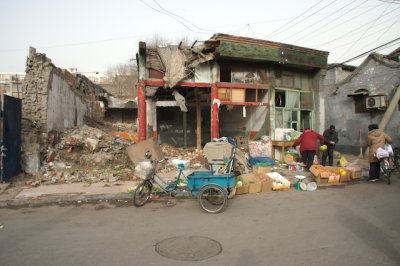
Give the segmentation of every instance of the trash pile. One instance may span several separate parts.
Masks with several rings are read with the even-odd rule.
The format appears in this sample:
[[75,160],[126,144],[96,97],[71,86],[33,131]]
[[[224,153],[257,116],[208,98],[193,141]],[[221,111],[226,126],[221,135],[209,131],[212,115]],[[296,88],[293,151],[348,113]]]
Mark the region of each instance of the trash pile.
[[48,147],[43,151],[42,158],[45,158],[39,172],[36,176],[36,184],[70,183],[77,182],[87,182],[89,183],[102,181],[113,182],[120,180],[130,180],[134,179],[133,172],[133,167],[126,154],[126,147],[132,145],[132,141],[125,139],[110,132],[101,129],[90,127],[86,125],[81,127],[69,129],[62,133],[56,132],[50,132],[48,135]]
[[[202,150],[199,150],[193,147],[189,148],[179,148],[172,146],[168,144],[160,144],[161,148],[164,155],[169,158],[173,158],[189,160],[190,162],[190,168],[192,168],[197,169],[206,167],[206,159],[204,155]],[[173,167],[174,166],[170,164],[169,166],[172,171]],[[168,169],[164,168],[163,171],[168,171]]]

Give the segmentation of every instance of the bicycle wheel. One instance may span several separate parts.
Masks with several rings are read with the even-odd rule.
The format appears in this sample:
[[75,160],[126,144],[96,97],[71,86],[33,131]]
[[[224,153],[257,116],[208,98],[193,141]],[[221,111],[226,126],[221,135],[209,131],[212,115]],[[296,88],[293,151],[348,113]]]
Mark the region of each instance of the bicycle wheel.
[[387,180],[388,185],[389,184],[391,183],[390,181],[391,173],[389,164],[388,160],[382,160],[380,164],[380,171],[381,177],[382,177]]
[[150,196],[152,189],[153,184],[148,180],[144,180],[135,190],[133,196],[133,202],[136,207],[140,207],[144,205],[148,200],[150,197]]
[[394,155],[394,163],[396,170],[400,172],[400,155],[396,155],[395,157]]
[[217,185],[207,185],[202,188],[198,197],[199,203],[201,207],[205,212],[210,213],[219,213],[223,211],[227,206],[227,191],[219,186]]

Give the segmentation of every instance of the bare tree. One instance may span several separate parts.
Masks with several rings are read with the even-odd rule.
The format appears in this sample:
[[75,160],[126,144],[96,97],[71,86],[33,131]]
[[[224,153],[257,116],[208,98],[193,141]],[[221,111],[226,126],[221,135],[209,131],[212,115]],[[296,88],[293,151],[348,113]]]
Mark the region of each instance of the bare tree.
[[109,84],[106,88],[110,93],[117,97],[126,98],[132,98],[136,97],[136,91],[135,87],[137,83],[138,77],[138,72],[136,62],[132,62],[127,64],[119,64],[111,67],[107,70],[106,74],[109,80]]

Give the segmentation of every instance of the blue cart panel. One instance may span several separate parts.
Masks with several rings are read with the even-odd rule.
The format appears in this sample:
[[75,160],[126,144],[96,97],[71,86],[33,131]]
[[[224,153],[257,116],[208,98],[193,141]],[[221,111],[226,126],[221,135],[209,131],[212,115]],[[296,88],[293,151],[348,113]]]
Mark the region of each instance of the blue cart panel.
[[192,194],[197,194],[201,189],[203,187],[207,185],[214,184],[219,186],[224,189],[231,188],[235,187],[236,183],[236,179],[234,175],[232,174],[219,174],[215,175],[212,171],[197,171],[187,176],[188,183],[187,184],[188,188],[192,191]]

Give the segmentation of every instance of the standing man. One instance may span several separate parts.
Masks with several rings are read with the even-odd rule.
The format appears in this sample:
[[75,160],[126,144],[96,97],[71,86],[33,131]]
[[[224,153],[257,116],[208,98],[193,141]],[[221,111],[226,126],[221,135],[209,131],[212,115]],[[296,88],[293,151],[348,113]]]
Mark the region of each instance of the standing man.
[[327,158],[328,158],[329,162],[329,166],[333,166],[333,162],[334,150],[335,146],[338,141],[338,134],[335,130],[335,126],[331,125],[329,128],[324,131],[323,135],[324,139],[324,143],[327,147],[327,150],[324,151],[322,157],[322,165],[325,166]]
[[293,145],[294,146],[300,145],[301,161],[306,165],[306,169],[308,172],[313,163],[314,157],[316,155],[317,147],[317,140],[319,140],[320,144],[324,142],[324,137],[321,135],[308,128],[307,127]]

